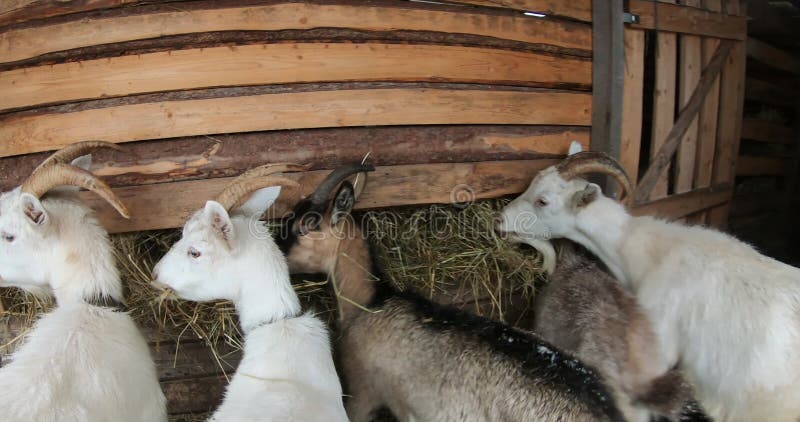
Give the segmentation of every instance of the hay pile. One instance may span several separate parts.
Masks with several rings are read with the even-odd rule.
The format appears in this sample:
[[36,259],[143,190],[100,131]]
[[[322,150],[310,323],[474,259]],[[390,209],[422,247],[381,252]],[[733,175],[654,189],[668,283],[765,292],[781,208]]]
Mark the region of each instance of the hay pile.
[[[381,263],[400,288],[413,289],[439,301],[452,302],[472,301],[476,310],[503,320],[505,306],[513,295],[529,298],[533,297],[533,284],[541,275],[541,260],[535,252],[518,248],[496,237],[492,229],[491,219],[494,212],[505,204],[502,200],[481,201],[465,207],[439,205],[421,208],[409,208],[372,212],[364,215],[371,238],[375,241]],[[234,307],[230,302],[200,303],[172,300],[150,286],[150,274],[155,263],[181,235],[177,229],[112,236],[116,254],[126,290],[126,301],[132,316],[159,340],[203,339],[212,349],[220,340],[241,348],[241,338]],[[310,306],[330,322],[335,318],[335,305],[325,280],[298,280],[292,281],[305,306]],[[22,324],[29,325],[37,314],[52,305],[14,289],[2,289],[1,293],[10,315],[21,317]]]

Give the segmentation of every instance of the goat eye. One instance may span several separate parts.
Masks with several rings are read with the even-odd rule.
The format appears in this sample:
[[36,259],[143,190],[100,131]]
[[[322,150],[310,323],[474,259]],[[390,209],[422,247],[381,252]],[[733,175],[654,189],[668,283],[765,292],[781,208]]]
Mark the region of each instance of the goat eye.
[[2,236],[3,240],[9,243],[13,242],[15,240],[15,236],[7,233],[3,233]]
[[548,203],[545,199],[541,198],[539,198],[535,201],[535,205],[538,207],[544,207],[548,205]]
[[201,256],[201,252],[194,248],[195,247],[190,247],[187,253],[191,258],[198,258]]

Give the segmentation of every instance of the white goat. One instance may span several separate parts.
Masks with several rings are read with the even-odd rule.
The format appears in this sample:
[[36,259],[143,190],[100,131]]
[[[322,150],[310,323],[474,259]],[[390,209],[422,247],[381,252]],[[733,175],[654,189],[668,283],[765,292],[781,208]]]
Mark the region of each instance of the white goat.
[[342,389],[334,366],[327,329],[321,320],[309,314],[300,314],[300,303],[291,285],[285,259],[258,217],[278,195],[280,187],[276,186],[258,191],[241,209],[245,211],[230,216],[228,210],[236,209],[240,199],[261,187],[274,185],[297,186],[292,180],[268,175],[276,172],[304,169],[297,165],[262,166],[244,174],[225,189],[215,201],[208,201],[203,209],[195,213],[185,224],[182,237],[155,267],[153,277],[157,285],[171,289],[182,298],[198,301],[225,299],[234,302],[245,337],[244,356],[227,390],[225,400],[212,417],[213,421],[347,421],[342,401]]
[[114,308],[122,299],[122,288],[107,235],[88,207],[75,199],[73,192],[60,189],[43,198],[44,194],[58,186],[72,185],[92,190],[113,205],[126,218],[128,212],[107,185],[85,170],[67,163],[95,148],[117,146],[99,142],[84,142],[67,147],[52,156],[38,167],[22,186],[0,195],[0,286],[13,286],[39,294],[55,295],[58,307],[39,319],[18,350],[12,355],[10,364],[0,368],[0,407],[6,421],[166,421],[166,404],[146,342],[128,314]]
[[630,197],[630,183],[620,165],[604,154],[584,152],[571,156],[559,165],[543,170],[524,193],[504,208],[496,229],[522,239],[567,238],[581,244],[598,256],[621,282],[632,291],[652,322],[668,366],[679,362],[692,383],[703,406],[716,421],[797,421],[800,416],[800,271],[758,253],[751,247],[729,236],[714,230],[630,215],[621,204],[602,195],[599,187],[576,176],[593,172],[609,174],[621,183]]

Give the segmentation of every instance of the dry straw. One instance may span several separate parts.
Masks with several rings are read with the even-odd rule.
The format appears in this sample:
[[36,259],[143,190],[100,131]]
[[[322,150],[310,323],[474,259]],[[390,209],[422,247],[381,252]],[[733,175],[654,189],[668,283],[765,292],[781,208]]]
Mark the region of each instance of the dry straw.
[[[419,208],[405,208],[367,213],[364,217],[370,236],[376,244],[379,258],[387,273],[401,289],[413,289],[438,301],[452,303],[470,302],[468,309],[503,320],[511,297],[524,297],[528,302],[533,295],[533,284],[542,274],[540,257],[531,250],[523,250],[498,238],[492,230],[492,215],[505,203],[500,200],[478,202],[465,207],[442,205]],[[150,274],[155,263],[179,237],[179,231],[169,230],[112,236],[118,263],[126,289],[126,304],[132,316],[156,341],[200,338],[207,342],[216,355],[216,344],[223,341],[235,347],[241,347],[241,338],[234,307],[230,302],[198,303],[176,300],[151,287]],[[1,289],[0,293],[15,325],[29,328],[36,315],[53,305],[15,289]],[[292,281],[305,306],[315,309],[318,314],[329,321],[334,320],[335,304],[325,279],[299,280]],[[7,349],[17,342],[6,341],[1,347]],[[9,351],[0,349],[0,354]]]

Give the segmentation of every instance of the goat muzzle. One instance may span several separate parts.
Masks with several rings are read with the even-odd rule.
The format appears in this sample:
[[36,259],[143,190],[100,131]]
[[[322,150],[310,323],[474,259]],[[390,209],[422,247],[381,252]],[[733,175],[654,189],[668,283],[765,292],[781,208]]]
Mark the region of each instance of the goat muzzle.
[[561,162],[556,167],[558,172],[564,180],[570,180],[576,177],[588,174],[603,174],[611,176],[617,181],[624,191],[624,196],[622,201],[625,205],[629,205],[633,197],[633,186],[625,170],[617,161],[607,154],[601,152],[587,151],[571,155]]

